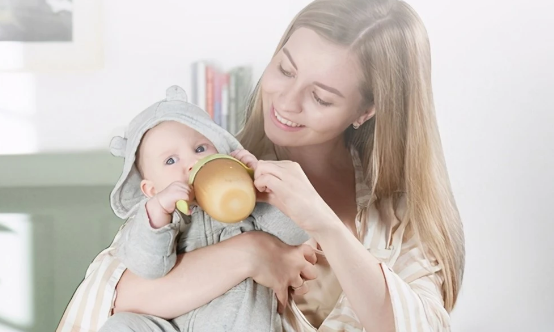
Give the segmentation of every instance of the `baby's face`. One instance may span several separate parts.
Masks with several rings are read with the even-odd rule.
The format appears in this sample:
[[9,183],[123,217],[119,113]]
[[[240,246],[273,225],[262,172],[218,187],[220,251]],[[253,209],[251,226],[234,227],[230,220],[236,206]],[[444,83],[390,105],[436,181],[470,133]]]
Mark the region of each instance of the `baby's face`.
[[212,142],[195,130],[183,124],[172,121],[166,121],[149,130],[143,137],[139,153],[140,163],[144,179],[141,185],[141,189],[145,195],[151,197],[162,190],[175,181],[188,182],[190,172],[197,161],[209,155],[216,154],[217,151]]

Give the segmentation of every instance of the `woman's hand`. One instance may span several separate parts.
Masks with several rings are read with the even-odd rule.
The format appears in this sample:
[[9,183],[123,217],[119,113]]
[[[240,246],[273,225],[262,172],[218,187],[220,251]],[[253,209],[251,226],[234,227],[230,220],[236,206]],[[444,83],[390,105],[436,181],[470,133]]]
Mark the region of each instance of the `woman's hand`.
[[317,273],[314,265],[317,259],[313,248],[305,244],[298,246],[290,246],[285,244],[275,237],[267,233],[254,231],[243,234],[250,237],[251,256],[254,258],[251,261],[251,276],[257,283],[267,287],[273,289],[279,302],[278,312],[282,313],[287,304],[289,295],[289,291],[293,291],[297,294],[306,294],[309,289],[303,280],[311,280],[317,278]]
[[309,233],[313,235],[319,231],[325,225],[325,221],[330,219],[329,217],[334,215],[333,211],[321,197],[312,185],[298,163],[290,161],[267,161],[259,160],[255,172],[255,185],[258,190],[266,194],[265,201],[275,206],[297,223],[302,228]]

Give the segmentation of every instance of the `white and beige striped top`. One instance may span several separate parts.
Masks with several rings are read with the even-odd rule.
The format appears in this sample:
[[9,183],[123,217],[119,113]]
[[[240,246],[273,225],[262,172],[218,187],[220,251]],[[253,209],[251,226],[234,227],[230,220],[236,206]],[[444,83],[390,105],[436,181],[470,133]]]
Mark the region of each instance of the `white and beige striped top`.
[[[374,204],[370,204],[370,190],[363,180],[362,165],[357,154],[353,152],[353,160],[356,173],[356,191],[358,210],[356,225],[359,238],[370,253],[380,260],[392,302],[397,332],[450,331],[450,317],[444,307],[441,293],[442,277],[441,268],[429,253],[424,256],[418,239],[402,221],[406,203],[405,198],[394,206],[392,200],[381,200],[379,213]],[[83,281],[74,294],[61,320],[56,332],[96,332],[109,317],[115,298],[115,287],[126,267],[113,256],[113,248],[110,247],[101,252],[90,265]],[[292,309],[298,325],[304,331],[319,331],[323,332],[336,331],[364,331],[346,296],[342,293],[333,309],[318,328],[314,328],[295,305]],[[118,241],[119,232],[113,241]]]

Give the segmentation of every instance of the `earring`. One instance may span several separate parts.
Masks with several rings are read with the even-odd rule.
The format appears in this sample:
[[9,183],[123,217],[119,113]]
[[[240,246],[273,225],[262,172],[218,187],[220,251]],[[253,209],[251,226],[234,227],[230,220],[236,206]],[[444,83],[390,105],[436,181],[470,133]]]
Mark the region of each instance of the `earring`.
[[360,125],[355,123],[354,125],[353,123],[353,127],[355,130],[359,128],[360,126]]

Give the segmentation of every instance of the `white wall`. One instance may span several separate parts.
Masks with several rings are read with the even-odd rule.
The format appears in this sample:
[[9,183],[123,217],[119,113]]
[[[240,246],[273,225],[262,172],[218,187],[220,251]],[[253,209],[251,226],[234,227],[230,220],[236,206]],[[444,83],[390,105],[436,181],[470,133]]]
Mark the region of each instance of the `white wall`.
[[549,1],[419,1],[410,1],[425,21],[432,44],[434,91],[441,132],[453,187],[465,225],[467,253],[466,273],[459,304],[453,315],[455,331],[552,331],[552,316],[554,312],[554,285],[551,280],[554,272],[554,226],[551,209],[554,199],[554,103],[552,96],[554,85],[554,26],[551,15],[554,7]]
[[[441,132],[453,187],[465,225],[467,253],[466,273],[459,303],[453,314],[454,331],[551,331],[551,317],[554,312],[554,287],[551,276],[554,271],[554,228],[550,210],[554,197],[554,130],[554,104],[551,91],[554,87],[554,25],[551,17],[554,7],[549,1],[410,1],[425,21],[432,42],[434,91]],[[14,140],[7,142],[0,130],[0,152],[49,151],[65,151],[104,148],[113,129],[124,124],[135,114],[163,96],[164,89],[172,83],[188,87],[189,62],[205,57],[217,59],[226,67],[251,62],[260,74],[290,19],[308,0],[259,1],[254,0],[218,1],[120,1],[104,1],[104,26],[105,68],[99,72],[84,74],[0,74],[0,112],[10,111],[15,122],[29,119],[31,126],[9,132],[32,141],[17,151],[10,150]],[[9,129],[17,128],[11,122]]]
[[[224,1],[220,0],[202,1],[179,0],[151,1],[118,0],[114,1],[100,1],[103,5],[103,10],[105,65],[103,70],[89,73],[39,74],[0,74],[0,154],[40,151],[63,151],[106,148],[114,129],[124,125],[136,114],[151,104],[165,97],[165,89],[171,85],[178,84],[189,90],[189,67],[192,62],[205,58],[212,59],[226,68],[238,65],[253,64],[257,78],[269,60],[283,32],[294,15],[309,1],[305,0],[291,0],[269,1],[246,0]],[[18,136],[18,144],[4,144],[6,138]],[[10,117],[3,115],[8,110]]]

